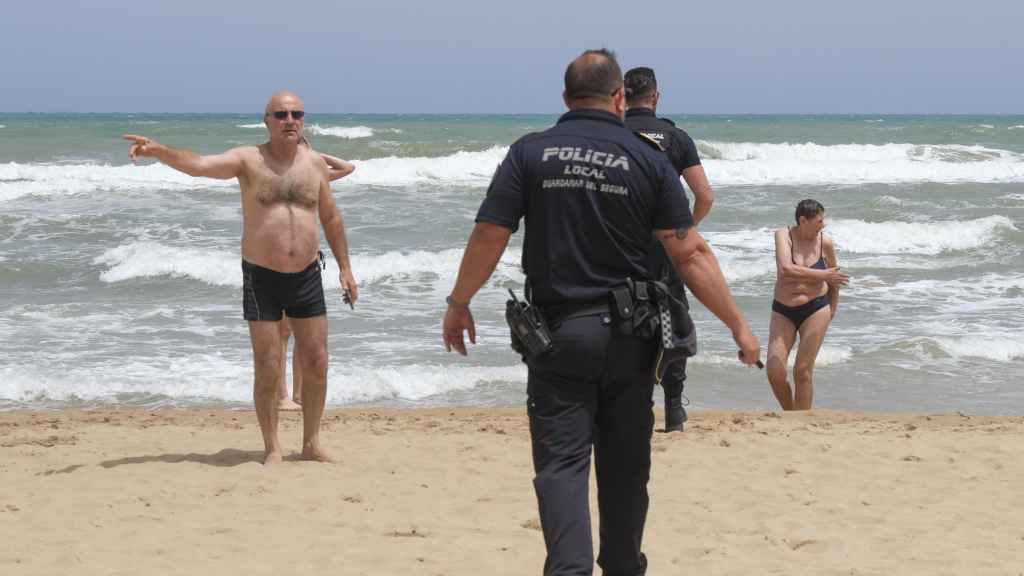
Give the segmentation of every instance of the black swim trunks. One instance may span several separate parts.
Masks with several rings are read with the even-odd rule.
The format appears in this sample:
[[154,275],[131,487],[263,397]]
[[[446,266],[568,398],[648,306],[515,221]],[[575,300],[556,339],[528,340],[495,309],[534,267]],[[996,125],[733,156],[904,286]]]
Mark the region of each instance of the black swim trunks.
[[242,259],[243,281],[243,318],[252,321],[281,321],[283,310],[291,318],[307,318],[327,314],[322,284],[319,259],[314,261],[303,271],[295,273],[283,273],[268,269],[248,262]]

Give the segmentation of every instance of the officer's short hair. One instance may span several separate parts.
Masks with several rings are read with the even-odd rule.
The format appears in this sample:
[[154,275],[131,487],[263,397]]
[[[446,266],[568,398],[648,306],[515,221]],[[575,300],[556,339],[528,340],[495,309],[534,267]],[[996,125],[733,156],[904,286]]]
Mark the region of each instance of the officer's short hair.
[[635,67],[626,72],[624,80],[625,92],[627,102],[632,102],[653,95],[657,90],[657,83],[654,70],[647,67]]
[[798,225],[800,222],[800,218],[803,217],[809,220],[825,212],[824,206],[819,202],[813,199],[804,199],[798,203],[795,212],[795,218]]
[[[584,52],[567,67],[565,74],[565,90],[567,98],[573,100],[590,98],[607,99],[622,86],[622,73],[614,52],[603,48],[598,50],[588,50]],[[596,59],[588,59],[587,56],[600,56]]]

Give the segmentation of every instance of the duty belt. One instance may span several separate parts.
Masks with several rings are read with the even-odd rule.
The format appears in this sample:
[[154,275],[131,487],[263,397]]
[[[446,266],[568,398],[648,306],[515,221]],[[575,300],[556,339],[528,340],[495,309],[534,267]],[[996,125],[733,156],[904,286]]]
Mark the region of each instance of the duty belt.
[[609,306],[607,298],[571,301],[556,305],[544,307],[543,309],[544,315],[549,324],[553,326],[567,320],[575,318],[589,316],[605,314],[609,314]]

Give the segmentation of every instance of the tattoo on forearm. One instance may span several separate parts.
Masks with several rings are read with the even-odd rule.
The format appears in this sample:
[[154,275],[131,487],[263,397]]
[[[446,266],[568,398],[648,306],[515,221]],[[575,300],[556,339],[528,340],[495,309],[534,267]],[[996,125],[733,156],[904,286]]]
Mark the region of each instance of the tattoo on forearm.
[[686,227],[681,227],[683,228],[678,228],[673,231],[668,233],[662,234],[662,239],[671,239],[673,236],[677,239],[682,240],[686,238],[689,232],[690,228]]

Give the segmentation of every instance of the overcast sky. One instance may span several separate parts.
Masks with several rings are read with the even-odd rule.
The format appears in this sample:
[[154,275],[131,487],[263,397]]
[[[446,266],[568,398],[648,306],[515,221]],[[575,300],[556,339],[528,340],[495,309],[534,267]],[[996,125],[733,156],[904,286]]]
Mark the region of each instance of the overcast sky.
[[346,113],[559,113],[564,66],[584,48],[607,46],[617,51],[623,69],[641,65],[655,68],[663,96],[660,112],[674,113],[1024,113],[1024,2],[977,0],[968,2],[877,0],[632,2],[438,0],[433,2],[291,0],[277,3],[244,0],[63,1],[5,2],[0,21],[0,53],[3,63],[0,112],[260,112],[269,94],[283,86],[298,92],[310,111]]

